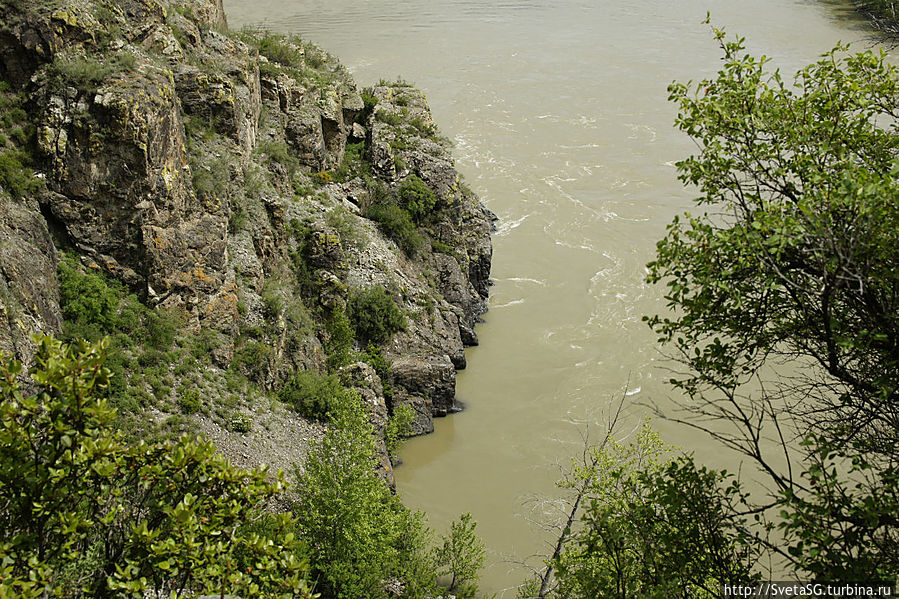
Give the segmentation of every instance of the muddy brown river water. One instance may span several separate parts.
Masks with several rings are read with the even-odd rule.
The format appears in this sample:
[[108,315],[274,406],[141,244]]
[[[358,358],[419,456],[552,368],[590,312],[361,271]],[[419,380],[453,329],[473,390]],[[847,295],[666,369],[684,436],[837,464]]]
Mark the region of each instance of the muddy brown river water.
[[[770,57],[788,75],[842,40],[860,49],[871,45],[869,27],[844,2],[803,0],[384,0],[224,0],[231,27],[257,26],[310,39],[341,58],[362,86],[400,76],[425,90],[441,131],[456,142],[457,167],[500,220],[496,234],[490,309],[478,331],[481,346],[467,350],[468,369],[459,373],[457,393],[467,410],[437,422],[435,435],[410,440],[402,452],[404,464],[396,470],[399,491],[408,506],[427,511],[431,525],[440,530],[462,512],[472,512],[490,554],[481,590],[512,598],[525,573],[512,562],[543,552],[545,535],[528,521],[542,516],[527,500],[534,494],[552,497],[559,464],[579,448],[584,422],[603,422],[608,406],[624,393],[629,423],[647,412],[642,403],[670,401],[667,364],[641,316],[665,310],[660,289],[645,285],[645,267],[672,216],[688,208],[691,194],[678,183],[673,163],[691,153],[692,143],[672,126],[676,110],[666,101],[668,83],[710,77],[720,66],[720,53],[707,25],[701,23],[709,10],[715,25],[746,37],[750,51]],[[735,466],[737,460],[697,433],[659,422],[665,439],[713,466]]]

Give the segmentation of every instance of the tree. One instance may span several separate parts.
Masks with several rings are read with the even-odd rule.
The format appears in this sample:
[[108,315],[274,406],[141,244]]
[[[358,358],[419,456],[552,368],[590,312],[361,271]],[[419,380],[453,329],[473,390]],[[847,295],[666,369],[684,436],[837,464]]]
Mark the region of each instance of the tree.
[[298,472],[298,499],[293,506],[301,533],[312,549],[311,562],[325,596],[345,599],[387,597],[385,588],[392,579],[402,585],[404,597],[436,596],[437,589],[436,568],[429,549],[430,531],[424,526],[422,514],[409,511],[377,475],[375,437],[364,406],[356,393],[342,394],[329,413],[330,425],[321,443],[312,449],[302,470]]
[[108,341],[65,345],[46,336],[37,340],[36,366],[30,376],[39,393],[26,395],[21,389],[22,365],[0,354],[0,597],[87,596],[144,596],[149,592],[175,597],[197,593],[236,593],[248,596],[314,598],[306,581],[308,566],[290,516],[267,514],[263,508],[285,488],[281,477],[271,481],[264,470],[238,470],[216,453],[213,444],[183,438],[173,443],[127,445],[110,427],[115,415],[99,392],[109,382],[109,371],[103,366]]
[[450,582],[446,589],[461,599],[469,599],[477,596],[477,579],[479,570],[483,567],[486,560],[485,546],[475,532],[477,524],[469,512],[460,516],[459,520],[451,523],[449,534],[442,537],[442,545],[436,546],[436,561],[442,568],[441,575],[450,576]]
[[[780,555],[796,574],[827,580],[895,581],[899,568],[899,249],[899,129],[899,72],[871,51],[849,56],[841,45],[795,76],[793,87],[744,50],[743,39],[726,43],[724,31],[715,30],[726,64],[714,79],[668,88],[680,109],[676,123],[695,140],[699,152],[678,164],[680,180],[701,192],[695,203],[706,212],[674,219],[649,266],[649,283],[665,283],[670,314],[645,318],[686,369],[670,382],[686,394],[674,419],[709,433],[725,445],[750,457],[772,482],[768,498],[750,498],[731,475],[696,466],[691,456],[666,458],[654,435],[645,431],[627,446],[608,438],[587,452],[561,485],[574,491],[566,522],[545,571],[519,594],[523,597],[717,597],[720,583],[747,582],[759,576],[752,568],[763,550]],[[778,526],[783,542],[770,544],[766,533]]]
[[[895,470],[899,454],[899,174],[899,75],[880,53],[847,54],[841,45],[795,75],[792,86],[766,68],[768,60],[747,55],[742,39],[727,42],[723,31],[714,30],[724,52],[725,65],[715,78],[695,84],[671,84],[669,97],[680,106],[676,124],[694,139],[699,151],[677,165],[681,181],[701,192],[695,203],[706,212],[676,219],[668,228],[648,277],[650,283],[664,282],[670,314],[646,319],[687,370],[670,382],[688,396],[676,420],[705,430],[728,446],[750,456],[773,482],[769,504],[780,506],[790,549],[782,554],[798,569],[823,575],[843,572],[834,557],[843,551],[842,564],[853,563],[856,573],[894,576],[899,569],[896,547],[897,526],[894,500],[879,501],[879,492],[895,498]],[[785,455],[779,466],[771,448]]]
[[756,544],[741,518],[734,518],[734,511],[742,500],[740,489],[727,474],[697,467],[690,456],[680,457],[636,470],[615,466],[605,473],[609,486],[602,497],[592,498],[582,518],[583,528],[575,537],[574,542],[556,561],[557,576],[560,582],[556,597],[593,597],[719,597],[720,585],[737,581],[748,583],[756,579],[751,570],[756,556]]
[[574,490],[576,500],[545,571],[530,585],[523,586],[518,596],[525,598],[557,597],[575,599],[602,597],[719,597],[720,584],[756,580],[752,568],[759,553],[760,543],[747,525],[746,516],[735,516],[744,505],[745,496],[732,475],[695,466],[691,455],[674,456],[645,422],[641,430],[626,444],[613,438],[611,433],[598,445],[589,448],[559,485]]

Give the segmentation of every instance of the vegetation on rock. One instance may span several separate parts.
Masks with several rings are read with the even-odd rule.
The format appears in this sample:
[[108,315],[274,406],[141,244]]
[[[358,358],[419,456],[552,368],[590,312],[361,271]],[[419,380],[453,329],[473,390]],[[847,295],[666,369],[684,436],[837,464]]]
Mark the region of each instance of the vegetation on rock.
[[365,344],[381,344],[388,340],[393,334],[406,328],[407,321],[405,316],[389,293],[382,287],[372,287],[364,290],[356,291],[350,296],[347,307],[348,316],[358,339]]
[[416,223],[422,223],[431,213],[434,209],[438,201],[436,196],[432,190],[428,188],[425,184],[419,177],[413,175],[404,180],[398,189],[398,196],[401,204],[409,213]]
[[335,374],[325,375],[312,371],[298,371],[285,383],[278,393],[278,398],[283,402],[291,406],[305,417],[326,420],[345,399],[346,392]]
[[41,184],[31,167],[33,162],[31,147],[33,141],[34,127],[23,107],[24,97],[20,94],[14,93],[10,84],[3,80],[0,84],[0,186],[17,200],[32,195],[40,189]]

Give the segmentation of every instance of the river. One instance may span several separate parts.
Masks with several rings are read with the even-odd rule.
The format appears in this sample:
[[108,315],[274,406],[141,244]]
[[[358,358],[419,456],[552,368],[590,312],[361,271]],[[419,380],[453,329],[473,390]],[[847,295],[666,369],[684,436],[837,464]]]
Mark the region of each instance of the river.
[[[467,410],[436,423],[436,434],[408,441],[396,472],[399,492],[408,506],[427,511],[431,525],[440,530],[461,513],[471,511],[489,551],[489,564],[483,574],[482,590],[510,598],[526,573],[515,562],[545,551],[544,534],[530,522],[547,517],[530,498],[554,496],[558,467],[581,446],[580,433],[589,421],[598,432],[611,404],[625,393],[628,424],[647,412],[644,402],[670,402],[667,365],[641,316],[665,310],[660,289],[645,285],[645,267],[672,216],[689,208],[691,194],[677,182],[674,162],[690,154],[693,143],[672,126],[676,109],[666,100],[668,83],[710,77],[721,65],[719,50],[704,19],[708,10],[715,25],[746,37],[751,52],[769,56],[788,75],[842,40],[866,48],[869,28],[844,2],[803,0],[627,0],[224,0],[231,27],[250,25],[303,36],[340,57],[362,86],[402,76],[425,91],[441,132],[455,141],[457,166],[473,189],[500,218],[496,232],[490,310],[478,332],[482,344],[467,351],[468,369],[459,373],[457,393]],[[665,423],[657,423],[667,440],[714,466],[737,464],[708,439]]]

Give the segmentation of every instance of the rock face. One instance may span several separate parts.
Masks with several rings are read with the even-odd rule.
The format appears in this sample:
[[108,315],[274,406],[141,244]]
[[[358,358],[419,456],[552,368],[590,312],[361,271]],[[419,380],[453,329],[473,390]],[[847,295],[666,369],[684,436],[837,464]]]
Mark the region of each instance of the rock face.
[[0,350],[17,357],[26,363],[30,362],[36,348],[29,335],[39,332],[54,334],[60,332],[62,320],[59,307],[59,295],[57,281],[57,253],[45,220],[34,201],[17,202],[4,193],[0,198]]
[[[230,32],[220,0],[62,0],[52,3],[14,2],[0,25],[0,76],[23,101],[32,134],[32,160],[41,184],[24,197],[13,189],[0,188],[0,349],[29,361],[32,332],[59,333],[63,324],[57,277],[57,246],[67,248],[90,272],[101,272],[154,309],[177,314],[181,334],[209,338],[207,381],[233,373],[247,377],[262,396],[274,394],[295,371],[333,368],[342,352],[375,351],[390,367],[378,372],[361,363],[343,368],[345,383],[359,392],[379,433],[400,404],[415,411],[414,434],[431,432],[434,418],[454,411],[455,370],[465,367],[464,346],[476,344],[475,323],[486,308],[490,272],[492,216],[462,181],[454,167],[447,140],[439,136],[422,92],[400,82],[359,92],[344,68],[331,56],[300,40]],[[405,315],[406,327],[372,349],[345,336],[345,308],[353,293],[375,286],[385,289]],[[160,414],[173,413],[182,391],[161,392]],[[250,392],[229,387],[221,392],[240,399],[248,410]],[[384,451],[385,479],[393,477]]]

